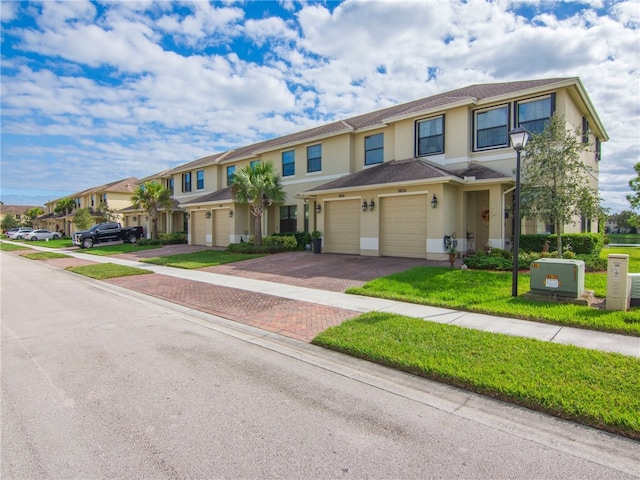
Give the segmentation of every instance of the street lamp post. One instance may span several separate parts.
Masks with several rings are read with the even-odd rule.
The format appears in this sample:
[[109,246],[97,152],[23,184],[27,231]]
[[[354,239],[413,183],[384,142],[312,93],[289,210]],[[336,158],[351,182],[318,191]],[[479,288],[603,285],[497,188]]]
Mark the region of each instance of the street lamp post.
[[520,212],[520,185],[521,151],[525,146],[529,138],[529,134],[527,130],[521,127],[516,127],[509,132],[510,139],[512,146],[516,152],[516,183],[514,209],[513,267],[512,280],[512,297],[518,297],[519,250],[519,240],[521,227]]

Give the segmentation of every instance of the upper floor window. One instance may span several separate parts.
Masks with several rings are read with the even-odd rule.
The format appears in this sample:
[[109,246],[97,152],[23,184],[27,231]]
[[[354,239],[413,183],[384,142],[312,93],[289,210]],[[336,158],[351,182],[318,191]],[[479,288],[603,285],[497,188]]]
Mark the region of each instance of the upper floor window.
[[322,153],[322,147],[320,143],[316,145],[308,146],[307,149],[307,161],[308,167],[307,172],[316,172],[321,171],[322,167],[322,159],[321,161]]
[[582,118],[582,143],[589,143],[589,125],[588,120],[584,115]]
[[250,162],[250,167],[253,168],[260,164],[260,160],[254,160]]
[[200,190],[204,189],[204,170],[198,170],[196,174],[197,180],[197,189]]
[[553,114],[555,110],[555,94],[546,97],[529,101],[517,103],[517,120],[516,124],[524,128],[532,134],[541,134],[550,118]]
[[172,196],[174,193],[174,181],[173,177],[166,179],[166,187],[170,192]]
[[227,186],[231,185],[232,182],[235,175],[235,171],[236,169],[235,165],[230,165],[232,166],[227,166]]
[[92,194],[90,198],[91,206],[92,207],[96,206],[95,205],[95,195]]
[[295,151],[291,150],[292,151],[287,151],[282,153],[282,176],[291,176],[295,175]]
[[595,159],[598,163],[601,159],[601,150],[602,144],[599,138],[596,137],[595,144]]
[[475,126],[475,149],[479,149],[501,147],[505,147],[509,145],[508,130],[508,106],[503,106],[487,110],[476,111],[474,116]]
[[186,173],[182,174],[182,191],[185,192],[191,192],[192,188],[191,172]]
[[[107,193],[104,193],[99,196],[100,203],[107,204]],[[78,208],[80,205],[80,199],[78,199]]]
[[417,156],[423,156],[444,153],[444,116],[440,116],[435,118],[419,121],[418,120],[416,127],[417,135]]
[[371,136],[365,137],[365,165],[370,165],[382,163],[384,158],[384,133],[380,133]]

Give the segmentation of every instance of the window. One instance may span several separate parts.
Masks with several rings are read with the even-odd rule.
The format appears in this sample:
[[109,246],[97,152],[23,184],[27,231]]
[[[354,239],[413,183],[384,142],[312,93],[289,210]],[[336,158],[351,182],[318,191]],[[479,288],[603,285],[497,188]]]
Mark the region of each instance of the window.
[[204,170],[198,170],[196,174],[197,180],[197,190],[201,190],[204,189]]
[[497,108],[493,108],[489,110],[479,111],[475,112],[475,149],[493,148],[500,147],[505,147],[509,145],[508,130],[508,106],[502,106]]
[[91,206],[92,207],[96,206],[95,205],[95,195],[92,194],[90,198]]
[[291,176],[295,175],[295,151],[291,150],[292,151],[287,151],[282,153],[282,173],[283,177],[286,176]]
[[555,108],[555,94],[551,96],[536,100],[525,102],[517,103],[517,124],[533,134],[540,134],[544,129],[548,121],[554,112]]
[[322,165],[321,159],[322,153],[322,148],[321,144],[311,146],[307,147],[307,163],[308,165],[307,172],[317,172],[321,171]]
[[182,174],[182,191],[185,192],[191,192],[192,188],[191,179],[191,172],[186,173]]
[[582,143],[586,144],[589,143],[589,124],[587,118],[583,116],[582,119]]
[[372,136],[365,137],[365,165],[370,165],[382,163],[384,159],[384,134],[380,133]]
[[444,116],[417,122],[417,156],[423,156],[444,153],[444,141],[443,122]]
[[602,144],[599,138],[596,138],[595,143],[595,158],[596,162],[599,162],[601,159],[601,150]]
[[253,168],[260,164],[260,160],[254,160],[250,162],[250,167]]
[[[99,195],[100,203],[103,204],[107,204],[107,195],[106,193]],[[78,199],[78,207],[80,207],[80,199]]]
[[227,186],[231,185],[232,182],[235,175],[235,169],[236,169],[235,165],[233,165],[227,167]]
[[174,181],[173,177],[166,179],[166,187],[170,192],[172,196],[174,193]]
[[280,207],[280,233],[293,232],[297,231],[297,206],[293,205],[294,206],[284,206]]

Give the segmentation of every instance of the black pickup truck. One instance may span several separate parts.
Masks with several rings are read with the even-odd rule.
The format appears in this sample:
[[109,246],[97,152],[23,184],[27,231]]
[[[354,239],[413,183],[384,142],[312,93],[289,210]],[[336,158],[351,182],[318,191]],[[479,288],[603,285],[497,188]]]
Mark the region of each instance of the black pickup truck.
[[89,230],[75,232],[72,237],[73,244],[82,248],[91,248],[97,243],[117,241],[134,244],[144,235],[143,227],[139,226],[135,227],[122,227],[120,223],[111,222],[107,223],[103,223],[92,226]]

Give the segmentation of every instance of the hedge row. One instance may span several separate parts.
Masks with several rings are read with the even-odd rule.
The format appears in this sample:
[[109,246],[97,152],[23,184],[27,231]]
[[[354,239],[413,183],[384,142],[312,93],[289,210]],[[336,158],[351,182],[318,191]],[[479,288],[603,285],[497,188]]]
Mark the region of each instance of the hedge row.
[[[603,235],[596,233],[581,233],[577,234],[562,234],[561,238],[564,251],[568,250],[578,255],[595,255],[599,254],[603,247]],[[528,252],[542,252],[545,246],[545,242],[549,241],[549,248],[551,253],[557,251],[557,234],[527,234],[520,236],[520,250]]]

